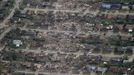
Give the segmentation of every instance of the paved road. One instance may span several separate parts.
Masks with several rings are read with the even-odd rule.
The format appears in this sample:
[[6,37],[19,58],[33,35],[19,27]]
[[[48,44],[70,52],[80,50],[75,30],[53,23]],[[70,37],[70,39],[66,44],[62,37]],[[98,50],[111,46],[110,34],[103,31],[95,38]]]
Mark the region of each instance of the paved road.
[[73,10],[64,10],[52,9],[40,9],[36,7],[37,8],[27,8],[23,9],[26,11],[29,10],[37,12],[38,11],[42,11],[46,12],[50,11],[59,12],[57,11],[66,12],[77,13],[81,11]]
[[46,32],[50,32],[63,33],[67,34],[72,33],[79,34],[82,33],[86,33],[84,32],[79,32],[69,31],[57,30],[50,30],[38,29],[31,29],[25,28],[21,28],[22,30],[26,30],[26,31],[30,30],[35,31]]
[[46,12],[51,11],[58,12],[56,11],[67,12],[78,13],[82,12],[81,13],[85,14],[89,13],[94,15],[101,14],[105,14],[118,15],[129,15],[127,14],[131,15],[134,15],[134,13],[128,12],[117,12],[119,11],[114,12],[102,11],[101,12],[98,10],[93,11],[89,9],[84,10],[86,11],[80,10],[64,10],[52,9],[48,9],[34,8],[25,8],[24,10],[38,11],[42,11]]
[[[41,53],[43,51],[43,53],[53,53],[54,54],[59,52],[63,54],[68,54],[66,55],[70,54],[73,54],[77,56],[85,54],[82,52],[64,52],[52,50],[47,50],[45,51],[40,49],[34,49],[36,50],[32,49],[21,49],[21,51],[30,52],[37,53]],[[114,55],[113,53],[109,54],[95,53],[91,53],[88,55],[100,56],[100,55],[104,57],[110,57],[108,58],[117,57],[123,57],[123,55]],[[129,56],[132,58],[133,58],[133,56]]]
[[14,13],[16,8],[19,8],[19,3],[22,1],[20,0],[15,0],[15,4],[9,15],[6,17],[0,25],[4,26],[8,21],[12,16],[13,18]]
[[117,12],[119,11],[113,12],[107,12],[109,11],[101,12],[103,11],[99,12],[102,14],[106,14],[117,15],[129,15],[127,14],[132,15],[134,15],[134,13],[130,13],[129,11],[127,12]]
[[0,47],[0,51],[1,51],[6,47],[4,46],[2,47]]
[[[0,28],[5,27],[6,24],[10,18],[12,18],[15,12],[15,9],[18,8],[19,8],[19,3],[23,0],[15,0],[15,4],[14,7],[11,12],[8,16],[8,18],[7,16],[1,24],[0,24],[2,27]],[[13,27],[8,27],[0,36],[0,42],[4,37],[12,28]]]
[[[39,72],[40,74],[49,75],[81,75],[79,74],[75,74],[63,73],[65,74],[59,73],[51,73],[43,72]],[[16,71],[17,73],[21,73],[32,74],[36,74],[36,72],[24,71]]]
[[11,31],[11,27],[7,28],[0,36],[0,42],[8,32]]
[[70,10],[56,9],[42,9],[37,7],[35,8],[26,8],[23,10],[28,11],[26,10],[35,11],[33,12],[37,13],[37,11],[44,11],[42,12],[54,11],[54,13],[59,12],[57,11],[64,12],[77,13],[83,13],[83,15],[87,14],[88,13],[95,15],[97,15],[99,12],[99,10],[93,11],[91,11],[88,9],[84,11],[82,10]]
[[[35,31],[46,32],[50,32],[63,33],[67,34],[71,33],[75,33],[76,35],[81,34],[88,34],[86,35],[90,34],[93,34],[100,35],[105,33],[101,32],[87,32],[79,31],[77,32],[71,31],[57,30],[50,30],[38,29],[34,29],[24,28],[20,28],[23,30],[30,31],[28,30]],[[116,35],[127,36],[133,36],[131,34],[117,33],[110,32],[106,33],[106,36]]]

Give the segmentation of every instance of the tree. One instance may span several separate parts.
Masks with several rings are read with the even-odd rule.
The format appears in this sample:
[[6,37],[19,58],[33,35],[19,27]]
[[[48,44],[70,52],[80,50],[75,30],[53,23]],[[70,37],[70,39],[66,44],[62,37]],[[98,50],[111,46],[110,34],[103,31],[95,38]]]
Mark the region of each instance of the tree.
[[134,51],[130,48],[126,48],[128,49],[124,52],[127,54],[132,54],[133,52]]
[[0,64],[0,75],[2,72],[2,68]]
[[128,60],[128,56],[126,55],[124,55],[123,58],[124,60]]
[[118,27],[113,27],[113,31],[114,33],[118,33],[120,31]]

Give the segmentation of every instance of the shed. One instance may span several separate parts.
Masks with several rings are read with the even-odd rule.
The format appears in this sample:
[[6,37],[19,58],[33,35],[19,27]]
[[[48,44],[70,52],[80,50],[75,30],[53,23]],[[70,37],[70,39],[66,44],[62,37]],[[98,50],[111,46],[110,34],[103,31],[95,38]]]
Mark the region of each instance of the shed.
[[17,47],[19,47],[23,44],[21,40],[13,40],[13,44]]
[[102,2],[101,7],[105,9],[109,9],[113,6],[112,5],[107,3],[103,3]]

